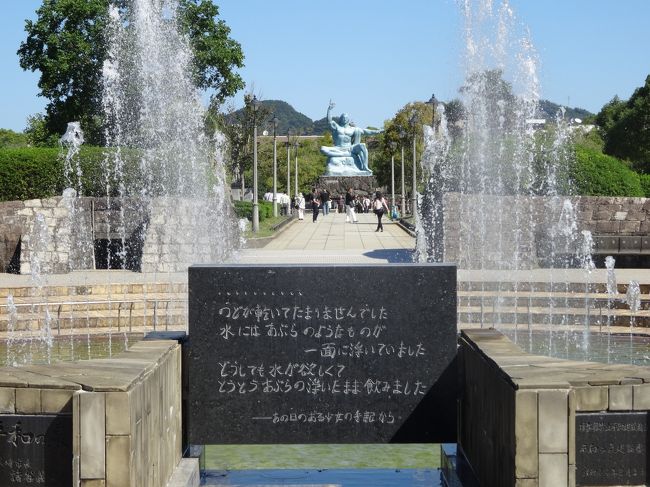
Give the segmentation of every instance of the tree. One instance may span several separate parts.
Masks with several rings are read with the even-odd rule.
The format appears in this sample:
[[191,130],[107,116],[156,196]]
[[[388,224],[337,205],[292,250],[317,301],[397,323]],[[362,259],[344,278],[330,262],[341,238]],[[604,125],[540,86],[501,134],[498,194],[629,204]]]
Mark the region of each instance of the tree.
[[9,129],[0,129],[0,148],[11,148],[24,147],[28,146],[28,139],[24,133],[19,133]]
[[[43,0],[35,21],[27,20],[25,26],[27,37],[18,50],[21,68],[42,73],[39,82],[40,95],[48,99],[45,118],[45,127],[49,134],[63,134],[68,122],[74,120],[80,121],[90,143],[97,143],[101,141],[102,112],[101,107],[101,74],[107,48],[105,38],[110,0]],[[218,7],[208,0],[179,0],[179,16],[182,28],[188,35],[195,54],[195,80],[199,88],[213,91],[212,97],[213,103],[219,103],[244,87],[244,81],[233,69],[243,67],[243,55],[240,45],[228,36],[230,31],[224,21],[217,19]],[[121,9],[129,9],[129,1],[120,0]]]
[[[247,170],[253,167],[253,127],[257,122],[258,130],[270,118],[271,112],[269,107],[263,104],[258,102],[257,111],[254,110],[253,101],[253,93],[249,92],[244,95],[244,107],[240,110],[231,112],[223,117],[227,122],[223,120],[217,124],[223,131],[228,141],[229,149],[229,169],[234,178],[240,180],[242,184],[242,188],[245,188],[245,180],[244,176]],[[215,113],[211,109],[209,113]]]
[[631,97],[627,102],[620,102],[616,98],[606,105],[597,116],[597,120],[604,133],[605,144],[604,151],[608,154],[632,162],[633,166],[643,172],[650,172],[650,75],[646,78],[644,86],[637,88]]

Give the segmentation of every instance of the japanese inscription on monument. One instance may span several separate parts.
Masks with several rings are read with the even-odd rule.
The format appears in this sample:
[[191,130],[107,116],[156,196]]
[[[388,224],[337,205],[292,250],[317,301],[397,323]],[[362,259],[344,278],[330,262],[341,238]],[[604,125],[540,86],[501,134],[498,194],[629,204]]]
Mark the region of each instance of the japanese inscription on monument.
[[[35,486],[69,486],[72,482],[72,415],[0,415],[0,485],[4,487]],[[68,463],[61,460],[68,458]]]
[[455,267],[435,265],[390,265],[386,266],[269,266],[193,266],[189,272],[190,332],[189,372],[190,396],[190,442],[195,444],[234,443],[387,442],[394,438],[423,400],[436,402],[434,386],[455,357],[456,339],[455,305],[456,295]]
[[645,485],[647,481],[647,456],[646,445],[648,438],[648,412],[637,412],[609,413],[576,413],[576,485],[592,486]]

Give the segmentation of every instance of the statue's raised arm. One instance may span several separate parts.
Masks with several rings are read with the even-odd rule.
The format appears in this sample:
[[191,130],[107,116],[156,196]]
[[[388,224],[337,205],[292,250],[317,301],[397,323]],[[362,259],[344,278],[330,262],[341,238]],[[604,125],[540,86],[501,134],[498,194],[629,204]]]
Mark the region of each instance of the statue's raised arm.
[[368,165],[368,150],[365,144],[361,142],[361,136],[378,134],[382,130],[372,129],[365,129],[356,127],[351,124],[349,116],[345,113],[341,114],[338,120],[333,119],[332,112],[335,104],[330,100],[327,112],[327,119],[332,135],[334,147],[321,146],[321,152],[328,156],[328,162],[326,176],[369,176],[373,174]]

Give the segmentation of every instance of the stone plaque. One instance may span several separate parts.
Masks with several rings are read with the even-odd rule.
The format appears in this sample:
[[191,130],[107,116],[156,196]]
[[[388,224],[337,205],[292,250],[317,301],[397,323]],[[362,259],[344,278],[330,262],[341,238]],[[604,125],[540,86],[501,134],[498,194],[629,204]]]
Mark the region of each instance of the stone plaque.
[[362,443],[454,441],[457,380],[453,368],[456,351],[456,267],[432,264],[397,264],[377,266],[192,266],[189,270],[189,441],[194,444],[263,443]]
[[647,479],[648,412],[627,412],[625,413],[576,413],[576,484],[584,486],[646,485]]
[[5,487],[41,485],[51,487],[65,486],[69,487],[72,483],[72,415],[0,415],[0,485]]

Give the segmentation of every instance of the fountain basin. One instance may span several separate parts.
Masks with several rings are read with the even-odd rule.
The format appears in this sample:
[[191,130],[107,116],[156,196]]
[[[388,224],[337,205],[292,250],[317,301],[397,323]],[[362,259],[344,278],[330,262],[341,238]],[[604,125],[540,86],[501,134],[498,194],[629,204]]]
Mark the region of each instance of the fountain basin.
[[650,368],[641,366],[575,361],[528,354],[495,329],[461,331],[459,352],[463,385],[460,412],[459,443],[482,485],[514,486],[519,485],[552,485],[556,487],[575,485],[638,485],[647,483],[647,417],[650,410]]
[[165,486],[181,458],[182,431],[181,426],[181,347],[175,340],[143,340],[132,345],[129,349],[111,358],[20,367],[0,368],[0,417],[2,432],[16,435],[16,446],[0,454],[5,461],[0,466],[0,485],[23,485],[5,479],[41,479],[45,485],[84,485],[88,482],[104,485],[137,486]]

